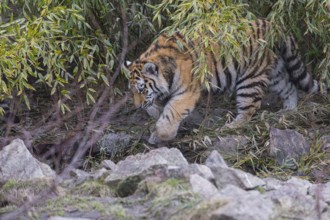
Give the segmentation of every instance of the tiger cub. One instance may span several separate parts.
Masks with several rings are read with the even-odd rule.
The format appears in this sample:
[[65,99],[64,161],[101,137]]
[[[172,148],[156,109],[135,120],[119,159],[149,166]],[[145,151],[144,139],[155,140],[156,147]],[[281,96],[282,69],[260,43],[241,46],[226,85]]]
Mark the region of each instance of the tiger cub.
[[[260,19],[251,23],[251,37],[248,45],[243,47],[238,58],[228,63],[221,57],[216,56],[219,45],[214,46],[216,52],[208,54],[208,70],[213,73],[209,80],[213,92],[223,92],[227,91],[236,93],[237,115],[233,122],[224,125],[230,128],[237,128],[244,122],[248,121],[260,106],[266,89],[280,96],[283,101],[283,108],[288,111],[297,107],[297,88],[312,93],[319,90],[319,85],[317,81],[313,80],[302,61],[296,42],[292,35],[288,35],[280,51],[266,49],[260,54],[258,39],[265,39],[265,34],[270,31],[270,25],[267,21]],[[136,60],[127,67],[130,72],[130,88],[132,92],[135,106],[146,109],[149,114],[158,119],[155,130],[149,138],[149,143],[153,144],[171,140],[176,137],[180,122],[193,111],[201,95],[202,86],[200,80],[195,80],[193,72],[198,54],[190,51],[194,47],[194,42],[186,42],[181,34],[177,33],[171,36],[161,34],[152,45]],[[164,105],[158,105],[162,101]]]

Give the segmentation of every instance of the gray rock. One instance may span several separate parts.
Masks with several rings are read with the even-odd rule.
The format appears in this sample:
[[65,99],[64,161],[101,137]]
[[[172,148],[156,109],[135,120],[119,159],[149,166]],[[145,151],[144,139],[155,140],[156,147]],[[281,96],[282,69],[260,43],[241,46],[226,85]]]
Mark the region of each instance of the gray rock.
[[320,220],[329,220],[330,218],[330,209],[327,210],[327,211],[321,214],[321,216]]
[[198,193],[202,198],[207,199],[211,198],[219,194],[219,193],[217,189],[211,182],[197,174],[194,174],[190,176],[190,182],[192,189],[192,190],[194,193]]
[[281,186],[282,188],[282,184],[283,182],[277,179],[268,177],[266,178],[264,178],[263,181],[265,181],[266,185],[265,183],[264,189],[267,191],[279,189]]
[[323,201],[319,201],[318,208],[316,205],[316,200],[311,196],[305,194],[304,187],[299,187],[295,184],[289,183],[284,183],[281,188],[271,191],[265,193],[265,197],[266,197],[272,200],[276,206],[276,217],[273,219],[282,219],[284,216],[288,219],[317,219],[318,214],[324,212],[327,205]]
[[136,189],[139,182],[148,174],[148,170],[155,167],[160,166],[181,166],[188,165],[188,163],[179,150],[175,148],[167,149],[169,148],[159,148],[151,151],[145,154],[139,154],[132,156],[127,157],[126,159],[118,163],[116,169],[111,172],[109,176],[104,181],[111,186],[116,188],[118,195],[123,197],[132,194]]
[[326,135],[326,136],[321,137],[321,149],[326,152],[329,152],[330,154],[330,135]]
[[206,166],[210,167],[215,179],[216,184],[219,189],[223,188],[227,185],[231,184],[239,187],[243,189],[253,189],[257,187],[265,185],[265,182],[259,178],[250,174],[237,169],[231,168],[229,168],[223,158],[218,151],[214,150],[205,161]]
[[137,175],[151,167],[157,165],[173,165],[175,166],[188,165],[187,161],[179,150],[175,148],[170,149],[163,147],[164,148],[159,148],[151,151],[145,154],[140,154],[129,156],[124,160],[119,162],[115,170],[111,174],[108,179],[118,179],[116,178],[122,179],[131,176]]
[[208,180],[213,181],[214,179],[214,175],[209,167],[204,165],[198,164],[191,164],[189,165],[188,165],[190,169],[190,170],[194,170],[196,174],[197,174],[207,179]]
[[110,133],[103,136],[98,143],[97,147],[93,151],[103,152],[112,156],[125,151],[126,150],[130,148],[130,142],[132,138],[132,136],[124,132],[121,132],[117,133]]
[[205,165],[211,168],[214,167],[212,168],[220,167],[224,168],[228,168],[228,166],[223,158],[218,151],[214,150],[213,150],[206,160],[205,163]]
[[110,170],[114,170],[117,169],[117,166],[113,161],[109,160],[103,160],[101,164],[102,167]]
[[308,194],[309,194],[315,198],[317,200],[321,200],[329,204],[330,206],[330,182],[323,184],[317,184],[310,186],[310,188],[308,190]]
[[219,137],[216,139],[212,139],[212,146],[209,146],[212,148],[220,152],[220,153],[226,157],[232,157],[237,155],[239,149],[243,149],[247,146],[250,141],[249,139],[243,136],[231,135],[223,137]]
[[100,168],[102,169],[99,169],[95,171],[91,174],[92,179],[96,180],[101,179],[103,179],[111,173],[105,168]]
[[308,189],[313,185],[308,181],[300,178],[295,177],[291,177],[290,179],[286,181],[283,185],[293,185],[297,191],[298,189],[299,191],[299,192],[305,195],[309,194],[308,193]]
[[91,177],[90,173],[84,171],[79,169],[72,169],[72,171],[71,169],[69,173],[71,178],[72,179],[66,180],[68,181],[72,184],[74,184],[78,185],[91,178]]
[[300,192],[301,194],[305,195],[309,194],[308,193],[309,188],[314,184],[312,184],[308,181],[300,178],[295,177],[291,177],[289,180],[285,181],[281,181],[277,179],[268,177],[263,179],[264,180],[266,184],[264,188],[267,191],[274,190],[278,190],[282,187],[285,186],[289,186]]
[[275,128],[271,128],[270,131],[270,141],[269,139],[270,155],[275,157],[277,163],[281,165],[286,165],[284,164],[291,165],[295,166],[294,161],[298,161],[300,157],[309,153],[310,147],[310,143],[305,139],[303,135],[293,130],[285,129],[287,130],[280,130]]
[[48,220],[91,220],[90,218],[86,218],[74,217],[66,217],[56,216],[52,216],[47,219]]
[[210,181],[214,181],[214,176],[210,168],[204,165],[198,164],[187,164],[189,165],[177,166],[168,166],[167,168],[169,177],[178,178],[182,178],[189,179],[191,175],[196,174],[197,174],[206,179]]
[[252,220],[267,220],[271,219],[274,215],[274,206],[273,202],[269,199],[264,197],[257,191],[245,191],[233,185],[229,185],[220,191],[220,195],[227,200],[227,204],[219,208],[211,213],[211,219],[218,220],[228,220],[226,219],[235,220],[243,220],[247,219]]
[[261,179],[249,173],[236,169],[232,168],[227,168],[219,167],[217,168],[211,168],[212,171],[215,177],[215,181],[216,185],[219,189],[225,188],[228,185],[234,185],[243,189],[254,189],[265,185],[265,182]]
[[86,179],[90,177],[90,174],[87,172],[83,170],[77,169],[72,169],[71,171],[70,169],[70,173],[69,171],[70,176],[78,179]]
[[0,152],[0,182],[5,182],[10,179],[23,180],[29,180],[37,178],[55,178],[56,176],[55,172],[46,164],[40,162],[34,158],[26,147],[23,141],[19,139],[15,139],[8,145],[3,148]]

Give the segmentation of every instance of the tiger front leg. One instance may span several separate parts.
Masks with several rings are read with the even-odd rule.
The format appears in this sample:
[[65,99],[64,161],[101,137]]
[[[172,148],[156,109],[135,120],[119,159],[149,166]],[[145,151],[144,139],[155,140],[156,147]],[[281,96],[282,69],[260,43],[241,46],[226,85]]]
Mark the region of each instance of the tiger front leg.
[[199,98],[200,94],[199,92],[197,93],[187,92],[182,94],[175,96],[171,99],[168,102],[165,106],[163,112],[156,123],[156,127],[154,132],[151,135],[148,141],[151,144],[155,144],[172,140],[176,137],[178,129],[182,120],[188,116],[193,110]]

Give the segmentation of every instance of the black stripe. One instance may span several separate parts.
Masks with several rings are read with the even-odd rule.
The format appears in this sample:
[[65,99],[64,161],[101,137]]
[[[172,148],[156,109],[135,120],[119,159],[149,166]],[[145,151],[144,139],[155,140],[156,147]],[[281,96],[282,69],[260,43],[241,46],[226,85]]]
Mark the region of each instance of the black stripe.
[[289,73],[291,73],[296,70],[300,69],[303,64],[299,61],[297,63],[292,66],[288,66],[287,69]]
[[253,105],[247,105],[249,106],[239,107],[238,108],[238,109],[243,111],[246,110],[253,108],[255,108],[255,106]]
[[249,42],[250,46],[249,47],[250,50],[248,56],[252,56],[253,50],[252,40],[250,37]]
[[307,72],[305,68],[304,71],[297,77],[292,76],[292,81],[295,83],[299,82],[305,79],[308,73]]
[[238,86],[246,80],[253,79],[258,77],[264,74],[265,74],[265,70],[262,71],[258,74],[257,75],[253,75],[254,73],[254,71],[251,71],[249,75],[248,73],[248,75],[244,77],[239,79],[236,83],[237,87]]
[[281,52],[280,50],[281,55],[285,57],[285,56],[287,49],[287,43],[285,41],[282,43],[281,50],[280,48]]
[[[249,78],[253,77],[254,78],[259,76],[263,74],[264,74],[264,70],[259,73],[260,74],[255,75],[255,73],[260,67],[259,68],[260,62],[260,60],[256,59],[254,59],[254,62],[250,62],[249,66],[248,66],[246,71],[245,72],[242,76],[247,75],[244,78]],[[236,81],[236,85],[238,85],[243,81],[241,80],[237,82]],[[249,74],[246,75],[246,73],[247,73]],[[250,71],[247,70],[251,69],[250,70]],[[244,81],[246,79],[242,80]]]
[[159,58],[158,58],[164,67],[165,67],[163,71],[165,73],[163,74],[165,78],[168,82],[168,87],[170,91],[171,89],[175,73],[174,74],[176,67],[176,62],[174,58],[173,57],[165,56],[159,56]]
[[175,36],[177,37],[184,42],[185,42],[184,36],[179,33],[180,32],[175,32]]
[[174,114],[172,110],[170,108],[169,110],[171,114],[173,120],[174,118]]
[[253,100],[253,104],[254,103],[258,102],[262,100],[262,97],[258,96],[259,97],[255,97]]
[[237,60],[235,59],[233,62],[235,70],[237,71],[235,72],[238,72],[239,64]]
[[260,34],[260,24],[258,18],[256,21],[256,35],[255,40],[257,40],[259,38]]
[[174,92],[173,95],[170,97],[173,97],[181,95],[187,92],[186,88],[185,90],[176,94]]
[[264,29],[261,29],[265,32],[266,32],[267,26],[267,24],[265,20],[264,19],[260,20],[262,21],[262,28]]
[[290,83],[290,88],[285,92],[284,97],[290,97],[293,93],[295,91],[295,87],[291,84]]
[[173,50],[177,53],[181,53],[178,48],[171,45],[160,45],[156,44],[158,45],[153,48],[148,52],[146,53],[150,53],[148,55],[149,57],[150,54],[162,49],[166,49]]
[[152,83],[148,83],[149,86],[151,86],[152,90],[158,93],[158,92],[162,91],[157,87],[155,80],[154,80],[150,78],[146,78],[151,81],[152,81]]
[[138,59],[139,60],[135,60],[134,63],[137,64],[144,64],[148,62],[146,60],[142,60]]
[[173,84],[174,74],[169,74],[169,81],[168,86],[169,84],[169,90],[171,90]]
[[236,89],[237,91],[242,89],[255,88],[262,88],[266,87],[267,83],[266,85],[266,82],[262,81],[257,81],[259,82],[253,82],[247,85],[246,85],[239,87]]
[[253,92],[251,93],[243,93],[235,95],[238,97],[247,98],[253,98],[260,95],[260,93]]
[[285,59],[287,63],[290,63],[297,59],[298,58],[294,55],[293,55],[289,57],[285,57],[287,58]]
[[190,113],[190,109],[185,109],[185,112],[184,112],[180,115],[184,116],[188,116]]
[[[295,41],[292,35],[290,35],[291,48],[293,48],[293,50],[296,50],[297,48],[294,46],[295,45]],[[292,52],[294,52],[292,51]],[[293,47],[294,47],[294,48]]]
[[180,88],[184,85],[182,83],[178,86],[177,87],[172,93],[173,94],[174,94],[180,90]]
[[227,88],[231,89],[229,88],[231,88],[232,80],[232,76],[229,70],[228,69],[227,67],[224,72],[226,77]]
[[282,78],[278,79],[275,79],[273,78],[270,83],[269,85],[270,87],[274,87],[276,85],[280,82],[281,82]]

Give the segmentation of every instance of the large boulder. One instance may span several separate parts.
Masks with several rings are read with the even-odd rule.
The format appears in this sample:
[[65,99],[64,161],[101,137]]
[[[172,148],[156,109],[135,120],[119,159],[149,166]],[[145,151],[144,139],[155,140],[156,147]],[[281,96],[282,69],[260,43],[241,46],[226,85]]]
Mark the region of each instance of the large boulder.
[[26,147],[23,141],[19,139],[15,139],[8,145],[3,148],[0,152],[0,183],[6,182],[11,179],[20,180],[31,180],[37,178],[54,178],[56,175],[54,171],[46,164],[42,163],[32,156],[28,149]]
[[274,213],[277,215],[274,219],[282,219],[285,215],[287,218],[298,219],[304,219],[309,220],[320,219],[316,217],[326,211],[327,207],[326,203],[321,200],[315,200],[312,196],[307,194],[307,187],[311,185],[308,181],[300,180],[297,178],[282,183],[278,189],[269,191],[265,193],[265,197],[271,199],[275,205]]
[[257,191],[246,191],[233,185],[229,185],[220,191],[221,197],[227,201],[227,204],[218,208],[210,214],[210,219],[219,220],[228,220],[226,219],[235,220],[243,220],[247,219],[252,220],[267,220],[271,219],[274,215],[274,203],[269,199],[264,197]]
[[132,156],[127,157],[125,160],[119,162],[112,172],[110,174],[105,180],[110,186],[115,187],[119,196],[124,197],[134,193],[140,181],[147,175],[149,170],[155,167],[159,167],[178,166],[188,165],[187,161],[178,149],[172,148],[171,149],[165,148],[160,148],[151,151],[145,154],[139,154]]
[[310,143],[305,139],[303,135],[293,130],[285,129],[287,130],[280,130],[272,127],[270,130],[270,141],[269,139],[270,155],[274,157],[278,165],[282,165],[290,163],[293,160],[298,161],[301,156],[309,154],[310,147]]
[[216,184],[216,186],[220,189],[224,188],[228,185],[234,185],[243,189],[254,189],[260,186],[264,186],[265,182],[261,179],[249,173],[247,173],[237,169],[228,167],[220,153],[216,151],[213,151],[206,160],[205,163],[210,168],[214,175],[214,180]]

